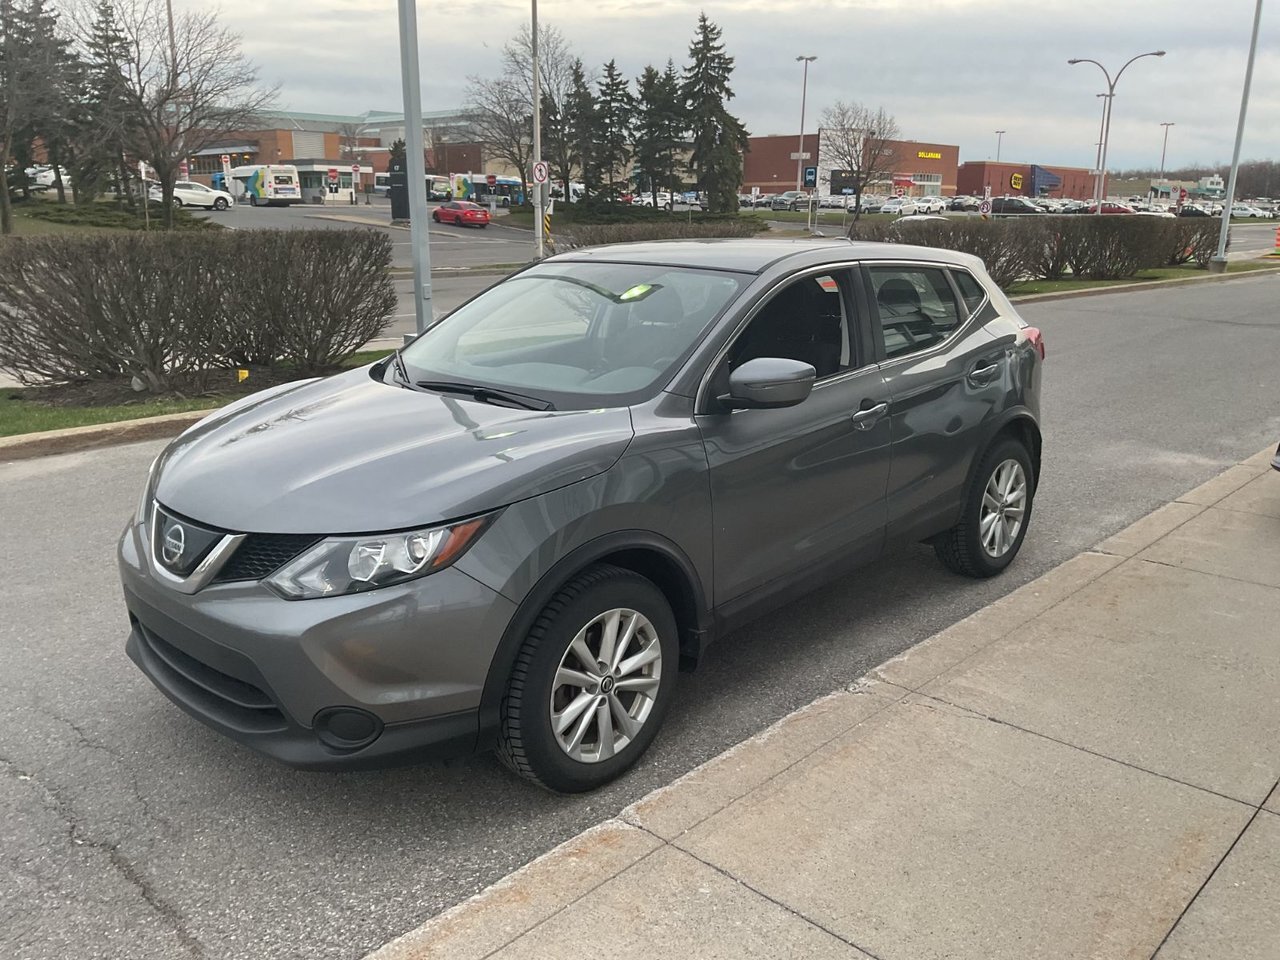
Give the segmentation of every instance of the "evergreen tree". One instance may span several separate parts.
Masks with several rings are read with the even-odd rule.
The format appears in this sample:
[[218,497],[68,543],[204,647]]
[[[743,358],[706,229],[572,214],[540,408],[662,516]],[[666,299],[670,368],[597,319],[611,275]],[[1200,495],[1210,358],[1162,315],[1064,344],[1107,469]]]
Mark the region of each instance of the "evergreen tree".
[[684,139],[685,129],[684,105],[681,99],[679,74],[670,59],[663,73],[648,65],[637,82],[637,106],[634,139],[635,163],[642,182],[641,189],[650,193],[656,206],[658,189],[675,191],[679,151]]
[[388,159],[389,167],[399,164],[403,170],[407,162],[407,151],[405,139],[400,138],[392,142],[388,149]]
[[119,26],[117,12],[110,0],[99,0],[94,19],[84,43],[83,61],[80,66],[81,84],[69,136],[69,162],[77,204],[92,202],[100,191],[101,182],[114,170],[117,202],[133,204],[133,197],[128,188],[130,172],[124,160],[126,140],[135,124],[133,108],[126,95],[127,85],[122,69],[128,54],[127,38]]
[[629,179],[626,169],[629,160],[635,109],[635,100],[630,90],[628,81],[617,68],[616,61],[610,60],[604,67],[604,74],[597,84],[598,94],[595,106],[595,115],[597,131],[594,162],[597,168],[597,179],[603,186],[609,202],[615,200],[622,184]]
[[722,31],[702,13],[699,18],[697,34],[690,48],[690,63],[683,73],[682,98],[688,113],[692,144],[689,168],[699,188],[706,192],[710,212],[730,212],[738,209],[737,192],[742,178],[742,156],[748,145],[748,133],[743,123],[728,110],[727,103],[733,96],[729,83],[735,60],[726,54],[721,39]]
[[590,88],[580,59],[576,59],[571,66],[570,87],[565,103],[563,122],[570,147],[569,156],[571,165],[576,167],[581,173],[586,195],[594,193],[599,186],[598,172],[599,166],[595,159],[596,148],[595,144],[599,129],[596,111],[596,100]]

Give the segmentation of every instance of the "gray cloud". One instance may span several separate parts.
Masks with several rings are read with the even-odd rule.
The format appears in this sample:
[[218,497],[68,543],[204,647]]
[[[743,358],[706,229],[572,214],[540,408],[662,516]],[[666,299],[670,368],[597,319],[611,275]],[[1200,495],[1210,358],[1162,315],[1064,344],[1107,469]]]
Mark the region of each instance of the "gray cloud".
[[[753,133],[796,133],[799,122],[800,52],[820,57],[810,70],[808,126],[812,131],[822,107],[841,97],[882,105],[895,114],[905,137],[960,144],[962,159],[983,159],[995,153],[995,129],[1006,129],[1003,158],[1090,167],[1098,132],[1103,75],[1092,65],[1067,66],[1069,56],[1094,57],[1114,68],[1142,50],[1164,48],[1169,56],[1137,62],[1119,84],[1112,129],[1111,166],[1158,165],[1163,120],[1177,123],[1170,136],[1169,165],[1230,159],[1253,5],[1241,0],[1211,8],[1185,0],[1042,0],[1035,4],[1005,0],[830,0],[821,4],[766,0],[698,3],[540,0],[540,16],[562,30],[585,61],[593,66],[615,57],[623,71],[636,76],[647,62],[684,61],[700,8],[722,25],[727,49],[736,59],[735,106]],[[384,0],[277,0],[264,30],[262,7],[239,0],[223,0],[227,24],[245,34],[245,50],[260,66],[264,80],[281,83],[281,103],[300,110],[353,112],[400,108],[400,75],[395,7]],[[424,108],[459,106],[468,74],[494,72],[501,46],[529,15],[527,2],[419,2]],[[1278,28],[1264,18],[1244,152],[1247,158],[1280,155],[1280,54],[1275,43]]]

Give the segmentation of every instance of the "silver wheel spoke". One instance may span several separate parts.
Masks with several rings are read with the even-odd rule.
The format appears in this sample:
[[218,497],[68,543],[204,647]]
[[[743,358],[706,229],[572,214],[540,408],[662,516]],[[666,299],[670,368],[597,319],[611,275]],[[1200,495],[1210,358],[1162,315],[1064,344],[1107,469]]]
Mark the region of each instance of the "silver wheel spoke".
[[639,676],[620,679],[616,682],[615,690],[622,691],[634,691],[651,697],[656,692],[660,685],[660,679],[655,677]]
[[585,641],[585,629],[575,637],[570,646],[569,651],[576,657],[581,667],[587,670],[594,670],[596,666],[596,660]]
[[[566,749],[571,754],[580,749],[584,737],[597,717],[595,709],[586,709],[582,714],[576,725],[572,736],[566,745]],[[593,708],[597,704],[597,697],[590,697],[589,702]]]
[[989,487],[984,493],[983,504],[984,509],[992,511],[998,511],[1001,505],[999,497],[993,493]]
[[612,665],[617,645],[619,626],[623,611],[619,610],[609,611],[601,625],[601,639],[598,660],[603,664]]
[[627,676],[657,660],[661,655],[660,646],[656,637],[638,653],[623,661],[617,668],[619,674],[623,677]]
[[556,734],[562,734],[572,726],[577,718],[593,704],[596,696],[582,691],[562,712],[553,715]]
[[557,670],[555,681],[556,687],[564,685],[581,688],[586,688],[592,685],[598,678],[594,679],[586,673],[562,666]]
[[607,698],[601,698],[595,716],[599,737],[598,760],[604,760],[613,756],[615,748],[615,738],[611,706]]
[[633,613],[629,618],[622,636],[618,641],[613,657],[605,661],[609,664],[610,670],[616,670],[622,658],[636,636],[640,621],[640,615]]
[[639,731],[641,725],[633,719],[616,695],[609,694],[609,705],[611,709],[617,726],[628,740],[633,739]]

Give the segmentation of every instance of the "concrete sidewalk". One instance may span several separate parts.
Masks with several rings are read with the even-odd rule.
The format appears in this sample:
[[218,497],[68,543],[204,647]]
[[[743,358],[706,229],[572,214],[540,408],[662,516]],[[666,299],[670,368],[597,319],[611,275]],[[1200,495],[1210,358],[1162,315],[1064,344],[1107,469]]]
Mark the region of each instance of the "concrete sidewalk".
[[1276,960],[1280,955],[1280,477],[1271,470],[1269,449],[1159,510],[1119,534],[884,665],[854,686],[819,700],[371,955],[370,960],[509,958],[842,958],[994,960],[1093,958]]

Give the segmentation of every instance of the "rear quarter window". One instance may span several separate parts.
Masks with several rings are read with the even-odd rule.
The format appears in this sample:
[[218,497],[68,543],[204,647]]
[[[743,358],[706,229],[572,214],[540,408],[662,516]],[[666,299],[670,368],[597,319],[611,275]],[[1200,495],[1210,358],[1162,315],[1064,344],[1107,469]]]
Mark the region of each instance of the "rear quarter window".
[[970,316],[977,311],[987,297],[987,293],[978,280],[965,270],[954,269],[952,273],[959,289],[968,314]]

